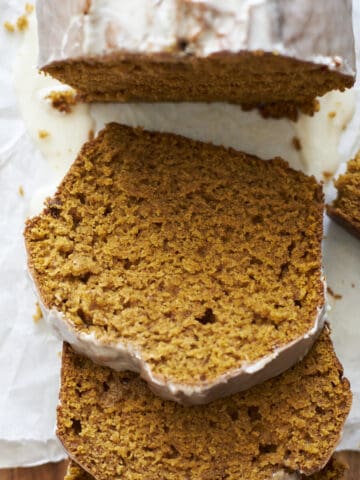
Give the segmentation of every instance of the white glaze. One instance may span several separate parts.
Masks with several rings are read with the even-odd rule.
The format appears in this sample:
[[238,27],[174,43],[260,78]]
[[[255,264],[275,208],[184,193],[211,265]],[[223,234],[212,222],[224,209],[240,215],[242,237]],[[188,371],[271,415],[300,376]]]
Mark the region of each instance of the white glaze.
[[96,56],[119,51],[135,53],[165,53],[174,52],[179,41],[185,40],[187,44],[185,53],[192,53],[200,57],[205,57],[221,51],[235,52],[260,49],[326,65],[330,68],[346,74],[354,74],[355,68],[354,44],[351,19],[351,0],[326,0],[290,2],[286,0],[229,0],[222,2],[211,0],[133,0],[129,2],[114,0],[64,0],[60,3],[49,0],[37,0],[37,12],[39,20],[40,52],[39,62],[40,68],[53,62],[86,56]]
[[[324,172],[335,173],[340,163],[350,157],[352,153],[348,148],[339,152],[339,145],[348,122],[352,119],[355,108],[355,93],[353,89],[345,92],[330,92],[319,99],[320,111],[313,116],[300,115],[297,123],[284,119],[264,119],[257,111],[245,112],[238,106],[222,103],[205,104],[199,103],[185,103],[175,104],[171,103],[153,104],[92,104],[91,113],[95,121],[95,130],[100,131],[107,123],[116,122],[135,127],[140,126],[150,130],[174,133],[198,140],[234,148],[265,159],[273,158],[279,156],[287,160],[292,168],[300,170],[309,175],[315,175],[318,181],[322,181]],[[295,149],[292,142],[295,136],[299,139],[301,147],[299,151]],[[335,117],[329,117],[329,112],[335,112]]]
[[[77,330],[70,319],[58,310],[46,308],[39,297],[39,302],[45,319],[53,328],[59,338],[72,345],[75,351],[90,358],[95,362],[118,371],[128,370],[136,372],[148,383],[150,389],[157,395],[166,400],[172,400],[185,405],[196,405],[205,404],[215,400],[250,388],[284,372],[304,357],[311,348],[321,332],[325,323],[327,310],[326,305],[319,307],[313,326],[307,333],[284,346],[274,350],[272,354],[266,356],[255,362],[243,365],[218,377],[217,379],[202,386],[181,384],[165,380],[153,374],[148,364],[143,360],[141,351],[129,343],[125,344],[121,342],[110,342],[105,338],[98,338],[93,332],[89,334]],[[324,294],[326,291],[326,283],[323,276]],[[36,283],[32,280],[34,287],[36,292]]]
[[324,180],[329,179],[329,175],[334,175],[340,163],[348,160],[349,156],[349,152],[339,152],[339,145],[345,129],[353,117],[355,112],[355,91],[352,89],[341,93],[336,91],[330,92],[319,99],[320,105],[320,110],[312,117],[305,115],[300,115],[297,122],[293,123],[295,134],[299,139],[301,146],[301,150],[299,151],[300,159],[306,173],[314,175],[319,180]]
[[[88,140],[89,132],[93,127],[93,121],[89,113],[89,106],[85,104],[78,104],[73,107],[71,113],[62,113],[54,109],[46,98],[52,91],[64,91],[72,89],[64,85],[47,75],[38,72],[36,65],[38,53],[38,41],[35,15],[31,15],[29,27],[24,33],[24,41],[15,58],[14,71],[14,85],[20,111],[28,132],[39,150],[48,161],[50,167],[54,172],[54,182],[59,182],[65,174],[84,143]],[[42,130],[46,131],[49,135],[45,138],[40,138],[38,132]]]

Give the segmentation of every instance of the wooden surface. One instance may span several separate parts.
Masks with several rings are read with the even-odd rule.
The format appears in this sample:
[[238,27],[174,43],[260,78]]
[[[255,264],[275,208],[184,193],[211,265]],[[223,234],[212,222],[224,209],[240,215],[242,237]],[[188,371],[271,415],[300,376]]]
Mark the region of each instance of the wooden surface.
[[40,467],[35,468],[21,469],[21,468],[10,470],[0,470],[0,480],[63,480],[66,470],[67,462],[60,462],[62,463],[44,465]]
[[[35,468],[27,469],[0,470],[0,480],[63,480],[66,469],[66,462],[62,462],[58,464],[50,464]],[[344,452],[345,457],[350,466],[350,471],[347,477],[347,480],[360,480],[360,452]]]

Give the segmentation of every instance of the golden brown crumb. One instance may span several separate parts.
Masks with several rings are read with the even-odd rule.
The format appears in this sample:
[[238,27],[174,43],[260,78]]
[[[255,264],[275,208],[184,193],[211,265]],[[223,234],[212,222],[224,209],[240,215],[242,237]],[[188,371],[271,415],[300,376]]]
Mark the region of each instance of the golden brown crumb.
[[298,137],[294,136],[292,140],[292,144],[295,149],[295,150],[300,151],[302,148],[300,140]]
[[[256,387],[202,406],[184,407],[174,402],[162,400],[151,392],[139,375],[129,372],[117,372],[97,365],[75,353],[65,344],[62,358],[61,401],[58,410],[57,433],[70,455],[99,480],[119,478],[123,480],[135,480],[143,478],[143,472],[147,471],[146,480],[164,479],[229,480],[268,480],[276,470],[287,469],[291,472],[301,470],[308,476],[323,467],[336,445],[351,403],[351,394],[348,381],[342,377],[342,368],[335,355],[327,328],[306,357],[294,367],[281,375]],[[334,480],[342,477],[318,476],[313,480]],[[81,479],[90,478],[82,474]],[[68,480],[79,478],[69,476]]]
[[320,111],[320,102],[316,99],[315,98],[313,105],[314,111],[315,113]]
[[337,113],[334,111],[332,111],[328,113],[328,117],[331,119],[335,118],[335,117]]
[[19,16],[17,20],[16,19],[16,24],[14,24],[8,21],[5,21],[3,25],[5,29],[9,32],[15,32],[16,29],[21,32],[26,30],[28,28],[29,24],[28,17],[34,10],[34,5],[30,4],[31,3],[26,3],[25,8],[25,13]]
[[21,197],[25,196],[24,195],[24,191],[23,186],[20,185],[18,189],[18,192]]
[[27,3],[26,3],[25,7],[25,11],[27,14],[31,14],[34,10],[34,8],[35,8],[33,4]]
[[16,22],[17,29],[20,31],[23,31],[27,29],[29,24],[29,23],[28,19],[26,15],[22,15],[20,16],[19,16]]
[[10,23],[9,21],[5,21],[3,24],[4,28],[9,32],[14,32],[15,30],[15,28],[14,24]]
[[[309,477],[304,475],[300,476],[302,480],[345,480],[345,478],[348,478],[346,474],[349,470],[349,466],[341,452],[336,452],[331,458],[326,467],[322,470]],[[81,478],[86,479],[86,477],[79,477]]]
[[321,189],[314,179],[292,170],[281,159],[265,162],[242,153],[189,140],[178,136],[147,132],[111,123],[93,142],[86,144],[59,191],[43,214],[27,224],[26,239],[34,278],[40,288],[45,307],[59,309],[80,329],[87,329],[100,336],[109,335],[116,341],[136,342],[155,374],[189,384],[210,382],[244,362],[253,362],[312,328],[317,307],[324,301],[321,277],[321,248],[323,209]]
[[[347,464],[343,458],[341,458],[341,454],[335,453],[328,463],[325,468],[318,472],[313,475],[309,476],[302,475],[301,478],[303,480],[338,480],[345,479],[344,474],[349,468]],[[94,480],[94,478],[84,470],[72,461],[69,464],[67,472],[64,480]],[[277,478],[277,474],[273,474],[274,480]],[[284,478],[281,474],[278,478]]]
[[323,177],[325,181],[329,181],[332,177],[333,175],[332,173],[328,171],[324,171],[323,173]]
[[67,472],[64,480],[94,480],[94,478],[80,467],[72,461],[71,461],[68,466]]
[[91,141],[94,139],[95,135],[94,131],[92,128],[90,131],[89,129],[88,136],[88,140]]
[[40,139],[44,139],[49,137],[50,135],[51,134],[47,131],[43,129],[42,129],[38,131],[38,135]]
[[327,291],[334,299],[338,300],[343,298],[341,294],[339,294],[335,293],[331,287],[329,286],[327,287]]
[[34,316],[33,314],[33,319],[35,323],[37,323],[43,318],[43,314],[39,304],[37,301],[35,305],[36,306],[36,310]]
[[76,101],[75,94],[71,89],[66,91],[53,91],[45,98],[50,100],[52,104],[52,107],[63,113],[71,113],[72,109],[72,106],[76,105]]

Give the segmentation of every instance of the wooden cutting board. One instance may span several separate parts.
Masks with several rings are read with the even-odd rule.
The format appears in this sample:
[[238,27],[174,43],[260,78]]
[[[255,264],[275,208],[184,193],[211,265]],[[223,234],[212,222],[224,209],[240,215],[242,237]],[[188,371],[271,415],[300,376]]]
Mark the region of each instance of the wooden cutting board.
[[[0,470],[0,480],[63,480],[64,478],[67,462],[62,462],[57,464],[50,464],[35,468],[29,469]],[[360,452],[346,452],[346,458],[351,468],[346,480],[360,480]]]

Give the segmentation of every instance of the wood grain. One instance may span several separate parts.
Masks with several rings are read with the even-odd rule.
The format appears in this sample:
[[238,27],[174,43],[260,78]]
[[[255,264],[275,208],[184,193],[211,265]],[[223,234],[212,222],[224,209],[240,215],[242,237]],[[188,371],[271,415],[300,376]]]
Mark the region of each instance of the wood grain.
[[[35,468],[27,469],[0,470],[0,480],[63,480],[66,470],[67,462],[62,462],[57,464],[50,464]],[[346,459],[350,466],[350,470],[347,476],[346,480],[360,480],[360,452],[354,452],[349,451],[341,453]]]
[[34,468],[20,468],[8,470],[0,470],[0,480],[63,480],[66,470],[67,466],[67,462],[61,462],[57,463],[49,464]]

